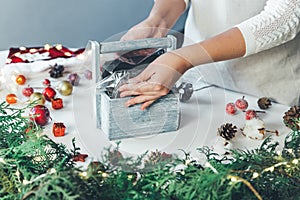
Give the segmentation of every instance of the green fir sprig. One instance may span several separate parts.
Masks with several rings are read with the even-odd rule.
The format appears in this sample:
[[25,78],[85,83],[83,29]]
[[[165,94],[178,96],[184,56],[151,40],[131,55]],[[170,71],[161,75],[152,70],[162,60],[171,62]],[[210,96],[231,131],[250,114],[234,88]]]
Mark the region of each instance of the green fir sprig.
[[259,148],[252,150],[232,150],[230,157],[220,156],[207,147],[198,148],[199,154],[206,155],[205,163],[199,163],[186,152],[183,158],[161,152],[147,152],[138,157],[126,157],[121,154],[119,147],[115,148],[110,147],[104,150],[102,160],[91,162],[86,169],[77,168],[72,158],[81,150],[75,144],[75,140],[72,141],[73,149],[69,150],[63,145],[55,142],[48,138],[37,125],[33,124],[29,119],[23,116],[24,109],[15,109],[2,102],[0,106],[0,199],[84,199],[149,199],[170,199],[174,200],[191,199],[274,199],[299,199],[300,193],[300,162],[299,153],[300,135],[299,131],[293,131],[285,138],[284,147],[280,150],[277,143],[267,138]]

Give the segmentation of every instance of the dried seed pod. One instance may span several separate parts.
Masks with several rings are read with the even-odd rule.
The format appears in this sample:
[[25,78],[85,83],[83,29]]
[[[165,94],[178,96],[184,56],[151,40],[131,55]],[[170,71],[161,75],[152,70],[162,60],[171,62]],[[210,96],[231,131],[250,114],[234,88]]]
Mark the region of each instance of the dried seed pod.
[[266,97],[264,97],[260,98],[257,102],[257,103],[260,109],[268,109],[272,104],[270,99]]

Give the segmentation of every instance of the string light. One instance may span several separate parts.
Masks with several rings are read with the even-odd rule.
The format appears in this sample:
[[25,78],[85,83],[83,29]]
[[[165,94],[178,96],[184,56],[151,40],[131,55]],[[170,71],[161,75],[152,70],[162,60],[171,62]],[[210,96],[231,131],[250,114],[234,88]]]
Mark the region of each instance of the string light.
[[205,165],[205,167],[207,167],[211,169],[215,174],[218,174],[218,171],[208,162],[206,162]]
[[86,171],[82,172],[79,174],[80,176],[85,178],[86,176],[87,178],[87,174],[88,175]]
[[263,172],[273,172],[275,168],[276,167],[272,166],[268,168],[267,167],[264,171],[263,169]]
[[52,45],[46,44],[45,43],[44,48],[47,52],[48,51],[50,50],[51,46]]
[[57,44],[55,48],[58,50],[62,50],[62,44]]
[[33,49],[35,48],[31,49],[28,51],[31,53],[36,53],[37,51],[37,49]]
[[0,163],[6,164],[6,163],[4,159],[0,157]]
[[295,159],[291,162],[296,165],[299,163],[299,160],[297,159]]
[[25,51],[26,49],[26,47],[19,47],[20,52],[21,51]]
[[291,154],[293,153],[293,149],[287,149],[287,152]]
[[67,56],[71,56],[73,55],[69,52],[68,52],[63,53]]
[[252,179],[256,179],[255,178],[259,177],[259,173],[255,172],[254,171],[252,178]]
[[16,52],[14,55],[18,57],[22,54],[20,52]]
[[110,175],[104,172],[103,174],[102,172],[102,177],[105,178],[106,178]]

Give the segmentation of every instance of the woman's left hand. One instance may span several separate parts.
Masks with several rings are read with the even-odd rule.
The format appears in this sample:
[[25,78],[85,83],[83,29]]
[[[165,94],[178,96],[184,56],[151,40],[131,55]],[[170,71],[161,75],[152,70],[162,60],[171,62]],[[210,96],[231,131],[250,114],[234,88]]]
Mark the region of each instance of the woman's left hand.
[[156,100],[161,97],[168,94],[170,90],[176,82],[187,69],[190,64],[183,58],[172,52],[164,54],[151,63],[144,71],[134,78],[129,80],[129,83],[124,85],[119,88],[120,96],[122,97],[131,96],[135,96],[126,102],[126,106],[130,106],[132,105],[142,103],[141,109],[143,110],[152,104]]

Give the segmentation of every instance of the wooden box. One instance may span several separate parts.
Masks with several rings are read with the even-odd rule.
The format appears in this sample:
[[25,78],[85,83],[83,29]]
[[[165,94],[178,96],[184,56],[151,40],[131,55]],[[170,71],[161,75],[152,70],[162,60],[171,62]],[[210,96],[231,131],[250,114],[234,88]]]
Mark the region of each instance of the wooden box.
[[176,94],[171,93],[155,101],[150,107],[143,111],[140,108],[140,104],[129,107],[125,107],[125,102],[130,98],[119,98],[111,99],[101,88],[97,88],[97,83],[101,81],[100,58],[100,54],[149,48],[164,48],[168,51],[176,49],[176,38],[170,34],[167,38],[150,38],[131,41],[120,41],[99,43],[95,41],[89,41],[86,49],[90,49],[92,51],[87,51],[87,55],[92,54],[93,78],[94,82],[96,85],[96,109],[97,127],[101,129],[104,133],[108,135],[109,140],[115,140],[125,138],[136,137],[156,134],[166,132],[174,131],[178,129],[180,119],[179,100]]
[[105,92],[101,92],[98,96],[97,107],[99,116],[97,122],[98,128],[101,128],[104,133],[108,135],[109,140],[114,140],[118,139],[127,138],[150,135],[166,132],[174,131],[178,129],[179,125],[180,118],[179,101],[176,95],[171,93],[159,99],[155,102],[148,108],[144,110],[140,110],[140,104],[129,107],[125,107],[125,102],[130,98],[123,98],[111,99]]

